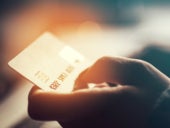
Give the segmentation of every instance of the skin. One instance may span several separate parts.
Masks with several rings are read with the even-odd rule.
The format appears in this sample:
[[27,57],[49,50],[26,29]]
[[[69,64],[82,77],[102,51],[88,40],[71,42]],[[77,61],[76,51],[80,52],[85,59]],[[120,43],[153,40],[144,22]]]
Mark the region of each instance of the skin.
[[[38,120],[54,120],[58,121],[65,128],[105,128],[103,127],[112,128],[149,128],[148,121],[157,100],[160,96],[163,91],[169,87],[170,83],[169,78],[162,73],[152,65],[144,61],[134,59],[119,57],[103,57],[96,61],[92,66],[88,68],[79,75],[75,83],[75,87],[73,92],[67,94],[63,94],[54,92],[46,92],[42,90],[35,86],[30,92],[29,97],[28,112],[31,118]],[[95,88],[89,89],[87,85],[89,83],[96,83]]]

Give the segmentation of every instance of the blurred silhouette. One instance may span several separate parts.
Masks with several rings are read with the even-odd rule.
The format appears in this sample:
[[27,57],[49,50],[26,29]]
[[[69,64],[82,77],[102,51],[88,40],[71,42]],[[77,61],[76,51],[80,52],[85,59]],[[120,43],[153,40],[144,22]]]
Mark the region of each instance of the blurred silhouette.
[[133,58],[144,60],[150,63],[160,70],[162,72],[168,76],[169,78],[170,76],[170,49],[166,48],[165,46],[151,45],[144,48],[144,49],[137,53],[135,53],[135,55],[130,56]]

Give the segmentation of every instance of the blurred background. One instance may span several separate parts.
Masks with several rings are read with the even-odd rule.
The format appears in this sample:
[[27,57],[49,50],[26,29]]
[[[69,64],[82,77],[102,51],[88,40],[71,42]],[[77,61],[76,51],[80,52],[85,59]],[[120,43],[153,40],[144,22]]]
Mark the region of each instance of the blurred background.
[[31,43],[44,32],[48,31],[52,33],[61,40],[79,51],[90,60],[94,61],[100,57],[105,56],[124,56],[143,59],[151,63],[170,77],[170,0],[48,0],[44,1],[36,0],[1,0],[0,3],[0,123],[2,128],[50,128],[54,127],[60,128],[59,124],[55,121],[49,122],[34,121],[28,117],[27,110],[27,96],[32,85],[22,78],[8,67],[7,63],[11,59],[18,53]]

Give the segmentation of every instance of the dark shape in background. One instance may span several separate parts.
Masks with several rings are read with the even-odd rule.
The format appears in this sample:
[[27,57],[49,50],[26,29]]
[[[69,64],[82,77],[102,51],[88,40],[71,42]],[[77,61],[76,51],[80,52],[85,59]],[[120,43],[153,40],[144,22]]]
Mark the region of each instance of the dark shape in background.
[[169,78],[170,76],[170,49],[166,49],[163,47],[153,45],[149,45],[151,46],[148,46],[141,51],[137,54],[131,57],[138,59],[141,59],[146,61],[150,63],[160,70],[162,72],[168,76]]

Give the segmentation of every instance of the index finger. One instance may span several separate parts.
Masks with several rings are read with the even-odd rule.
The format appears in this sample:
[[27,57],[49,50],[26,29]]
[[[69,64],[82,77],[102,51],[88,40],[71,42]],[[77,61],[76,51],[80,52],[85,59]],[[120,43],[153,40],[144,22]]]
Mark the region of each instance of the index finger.
[[122,57],[104,57],[98,60],[90,67],[80,74],[76,81],[76,88],[80,88],[86,84],[81,84],[84,83],[101,83],[106,82],[111,83],[124,85],[143,86],[149,86],[153,85],[157,86],[162,85],[160,86],[165,85],[165,86],[169,84],[169,78],[162,73],[153,66],[150,64],[146,62],[141,60],[133,59]]

